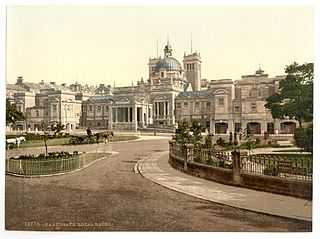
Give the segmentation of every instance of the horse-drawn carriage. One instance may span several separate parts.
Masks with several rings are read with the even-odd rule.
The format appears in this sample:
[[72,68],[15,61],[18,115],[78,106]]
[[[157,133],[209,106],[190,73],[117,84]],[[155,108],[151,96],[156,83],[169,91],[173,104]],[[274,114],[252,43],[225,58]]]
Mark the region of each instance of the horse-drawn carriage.
[[84,144],[92,144],[96,142],[95,138],[91,135],[88,135],[84,136],[72,136],[69,141],[69,144],[75,145]]
[[91,130],[90,133],[84,136],[72,136],[69,141],[69,144],[77,145],[82,144],[88,144],[99,143],[99,138],[103,138],[105,143],[107,143],[109,139],[109,137],[114,136],[114,135],[113,131],[110,131],[98,132],[94,134],[91,134]]

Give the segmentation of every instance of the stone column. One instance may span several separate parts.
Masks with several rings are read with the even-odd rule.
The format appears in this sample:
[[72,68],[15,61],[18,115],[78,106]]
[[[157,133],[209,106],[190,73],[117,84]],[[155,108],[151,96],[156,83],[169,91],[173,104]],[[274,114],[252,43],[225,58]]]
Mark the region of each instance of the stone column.
[[130,120],[130,107],[127,107],[127,114],[128,116],[127,121],[129,124]]
[[109,107],[109,112],[108,110],[109,118],[109,124],[108,124],[110,128],[110,130],[113,130],[113,107]]
[[159,102],[155,103],[157,104],[157,116],[160,115],[160,103]]
[[149,103],[147,103],[146,108],[146,127],[148,127],[149,119]]
[[133,120],[134,126],[134,130],[137,131],[137,127],[138,129],[137,124],[137,109],[136,105],[132,106],[134,107],[133,114]]
[[141,114],[142,128],[145,128],[144,114],[144,104],[142,104],[141,111],[140,110]]

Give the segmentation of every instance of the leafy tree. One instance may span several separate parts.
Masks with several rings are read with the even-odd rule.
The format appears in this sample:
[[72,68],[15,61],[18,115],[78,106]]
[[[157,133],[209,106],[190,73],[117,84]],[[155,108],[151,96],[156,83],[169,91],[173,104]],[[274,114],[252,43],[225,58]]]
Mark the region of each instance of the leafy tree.
[[189,131],[189,126],[188,122],[184,121],[180,122],[179,121],[178,127],[175,131],[175,135],[174,135],[173,139],[180,144],[184,146],[185,145],[188,143],[189,143],[189,136],[190,138]]
[[194,146],[194,157],[195,161],[200,161],[201,155],[200,156],[201,146],[201,141],[202,137],[201,132],[203,127],[202,126],[200,122],[196,120],[193,120],[192,123],[191,129],[193,132],[192,138],[192,142]]
[[304,151],[313,153],[313,125],[311,124],[310,123],[307,127],[303,128],[299,128],[295,129],[294,135],[294,139],[296,143],[296,145],[304,150]]
[[203,128],[200,122],[196,120],[193,120],[192,123],[191,129],[193,132],[192,140],[194,144],[201,144],[202,135],[201,134],[202,128]]
[[7,98],[6,100],[6,123],[8,124],[12,124],[16,122],[17,121],[21,121],[25,120],[25,117],[23,113],[17,110],[16,106],[15,104],[11,104],[9,100]]
[[64,130],[65,125],[64,125],[60,122],[56,123],[58,124],[53,124],[52,123],[51,128],[50,130],[54,132],[54,136],[55,135],[59,134],[62,130]]
[[301,128],[303,122],[311,122],[313,118],[313,80],[314,76],[313,69],[314,66],[313,63],[307,63],[300,65],[295,62],[287,67],[286,65],[285,71],[287,74],[286,78],[280,82],[279,91],[269,96],[266,101],[265,107],[271,110],[271,113],[274,118],[282,119],[288,117],[291,119],[296,119],[299,123],[299,127]]

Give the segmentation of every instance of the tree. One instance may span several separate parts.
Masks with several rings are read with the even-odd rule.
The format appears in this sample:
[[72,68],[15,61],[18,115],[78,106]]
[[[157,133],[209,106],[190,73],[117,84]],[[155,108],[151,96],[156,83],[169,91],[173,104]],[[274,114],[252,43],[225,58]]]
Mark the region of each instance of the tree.
[[59,123],[53,124],[52,123],[51,128],[50,130],[54,132],[54,136],[56,136],[58,134],[59,136],[59,134],[63,129],[64,131],[65,124],[64,126],[61,122],[57,122]]
[[184,121],[183,121],[178,124],[178,128],[175,131],[174,141],[175,140],[180,144],[184,146],[188,143],[189,143],[189,126],[188,122]]
[[295,62],[287,67],[286,65],[285,71],[287,74],[286,78],[280,82],[279,91],[269,96],[266,101],[265,107],[271,110],[271,113],[274,118],[282,119],[288,117],[291,119],[296,119],[299,123],[299,127],[301,128],[303,122],[311,122],[313,118],[313,80],[314,76],[313,71],[313,63],[307,63],[300,65]]
[[41,128],[43,132],[43,138],[45,146],[45,153],[46,157],[48,155],[47,142],[48,139],[50,135],[50,131],[51,129],[46,121],[42,121],[41,124]]
[[191,129],[193,133],[192,136],[192,142],[194,146],[194,160],[199,162],[201,158],[201,154],[200,153],[201,149],[201,145],[202,135],[201,136],[202,128],[203,128],[200,122],[196,120],[193,120],[192,122]]
[[17,110],[16,106],[15,104],[11,104],[9,100],[7,98],[6,101],[6,123],[9,124],[13,124],[17,121],[21,121],[25,120],[25,117],[23,113]]

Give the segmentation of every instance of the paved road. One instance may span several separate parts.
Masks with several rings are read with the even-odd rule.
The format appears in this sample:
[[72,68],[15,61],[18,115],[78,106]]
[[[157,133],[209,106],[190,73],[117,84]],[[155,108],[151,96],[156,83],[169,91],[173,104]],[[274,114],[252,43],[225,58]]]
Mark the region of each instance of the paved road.
[[60,176],[40,178],[20,178],[6,175],[5,214],[6,230],[25,230],[106,231],[237,231],[311,231],[311,224],[299,221],[280,218],[247,211],[210,202],[167,189],[150,181],[133,171],[134,164],[140,159],[153,153],[168,150],[167,139],[113,143],[113,150],[119,152],[118,156],[99,161],[81,171]]

